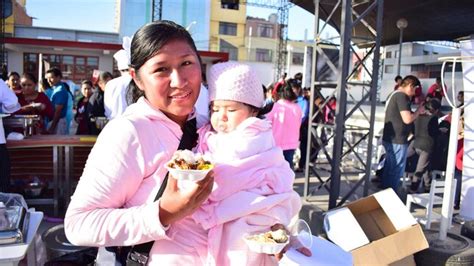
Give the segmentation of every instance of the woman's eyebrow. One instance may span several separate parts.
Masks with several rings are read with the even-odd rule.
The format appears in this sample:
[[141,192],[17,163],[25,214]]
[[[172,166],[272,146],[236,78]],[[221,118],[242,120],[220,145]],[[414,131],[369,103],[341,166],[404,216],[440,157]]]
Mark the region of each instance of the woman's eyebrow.
[[[152,66],[161,65],[165,64],[170,60],[164,59],[160,61],[158,61],[153,63]],[[178,57],[180,59],[181,59],[194,56],[194,54],[190,53],[189,54],[185,54]]]

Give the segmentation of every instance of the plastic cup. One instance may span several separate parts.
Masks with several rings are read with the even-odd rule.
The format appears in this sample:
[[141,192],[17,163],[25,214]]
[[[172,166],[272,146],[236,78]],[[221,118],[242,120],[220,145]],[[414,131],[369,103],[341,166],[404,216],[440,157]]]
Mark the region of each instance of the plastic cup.
[[297,249],[303,247],[310,249],[313,241],[312,234],[311,230],[309,226],[304,220],[300,219],[298,219],[295,224],[293,224],[290,228],[290,246],[293,248]]

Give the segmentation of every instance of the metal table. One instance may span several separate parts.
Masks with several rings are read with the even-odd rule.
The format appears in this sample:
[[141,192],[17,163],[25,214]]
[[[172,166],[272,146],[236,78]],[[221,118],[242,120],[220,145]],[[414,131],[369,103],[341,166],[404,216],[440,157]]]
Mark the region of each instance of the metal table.
[[53,198],[27,199],[27,203],[40,205],[47,204],[53,205],[54,209],[54,215],[57,216],[59,212],[59,199],[61,195],[64,199],[66,208],[70,200],[71,192],[71,179],[73,176],[73,169],[74,147],[91,147],[95,144],[96,136],[64,135],[35,135],[22,140],[7,140],[7,147],[9,150],[45,147],[52,147],[53,186]]

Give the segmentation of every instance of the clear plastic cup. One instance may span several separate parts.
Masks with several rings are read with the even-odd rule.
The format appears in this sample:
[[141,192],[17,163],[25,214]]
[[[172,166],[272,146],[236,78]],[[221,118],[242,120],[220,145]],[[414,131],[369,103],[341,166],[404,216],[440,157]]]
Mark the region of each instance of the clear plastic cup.
[[297,249],[303,247],[310,249],[312,245],[313,241],[312,234],[311,230],[309,226],[304,220],[300,219],[298,219],[294,224],[290,226],[290,246],[293,248]]

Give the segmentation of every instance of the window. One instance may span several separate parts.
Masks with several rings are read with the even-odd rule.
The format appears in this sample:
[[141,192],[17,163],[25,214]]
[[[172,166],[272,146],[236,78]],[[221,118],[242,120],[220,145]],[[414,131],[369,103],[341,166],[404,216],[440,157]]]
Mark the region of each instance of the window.
[[221,0],[221,8],[226,9],[240,10],[239,9],[239,0]]
[[425,50],[423,50],[423,55],[428,55],[431,53],[429,51]]
[[263,49],[257,48],[256,51],[256,61],[261,62],[271,62],[272,60],[272,51],[268,49]]
[[[50,67],[55,67],[59,68],[62,72],[64,79],[72,79],[75,83],[79,83],[85,79],[91,79],[93,70],[99,68],[99,57],[91,56],[83,56],[63,55],[47,54],[43,54],[43,59],[49,63]],[[38,73],[39,59],[38,54],[32,53],[24,53],[24,72]]]
[[385,68],[385,73],[394,73],[394,66],[392,65],[386,65]]
[[296,52],[292,54],[292,64],[297,65],[303,65],[304,59],[304,53],[296,53]]
[[238,58],[238,48],[234,46],[226,41],[221,39],[220,42],[220,52],[225,52],[229,53],[229,60],[237,60]]
[[399,51],[395,51],[395,55],[394,58],[398,58],[399,56]]
[[392,52],[391,51],[387,51],[386,54],[386,58],[389,59],[387,58],[392,58]]
[[273,36],[273,26],[271,25],[263,24],[259,24],[258,27],[258,35],[259,37],[272,38]]
[[219,23],[219,34],[225,35],[229,35],[236,36],[237,34],[237,25],[236,23],[220,22]]

